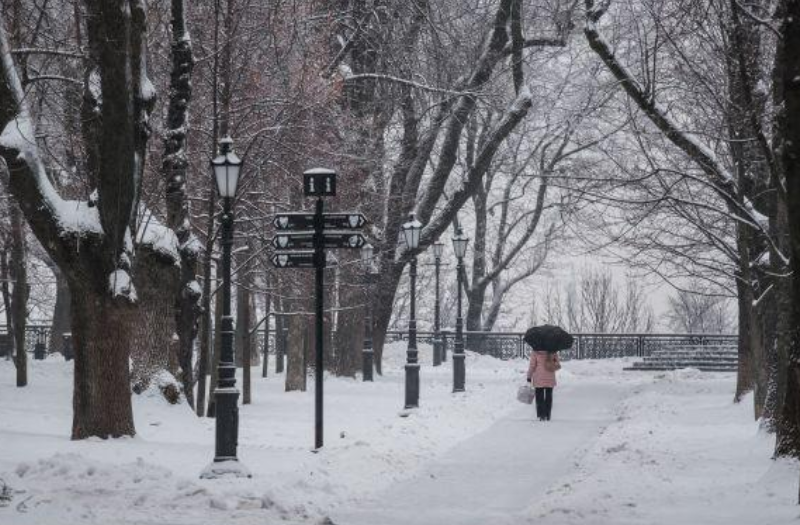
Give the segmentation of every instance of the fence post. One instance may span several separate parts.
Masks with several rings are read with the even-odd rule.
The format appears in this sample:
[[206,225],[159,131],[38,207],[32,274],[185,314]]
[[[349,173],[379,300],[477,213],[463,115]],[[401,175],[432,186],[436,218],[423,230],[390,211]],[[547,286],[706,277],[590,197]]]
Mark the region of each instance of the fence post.
[[44,360],[46,356],[45,344],[44,339],[44,329],[37,329],[35,334],[36,339],[34,347],[34,360]]

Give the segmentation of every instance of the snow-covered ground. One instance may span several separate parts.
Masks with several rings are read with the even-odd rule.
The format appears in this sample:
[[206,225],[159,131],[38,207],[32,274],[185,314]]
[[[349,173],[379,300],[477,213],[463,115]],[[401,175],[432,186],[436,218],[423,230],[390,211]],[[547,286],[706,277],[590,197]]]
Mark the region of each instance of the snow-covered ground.
[[252,405],[242,407],[239,457],[255,476],[251,479],[199,480],[199,474],[213,457],[213,420],[197,419],[186,406],[169,406],[156,395],[136,396],[134,408],[138,435],[132,439],[71,441],[71,366],[57,358],[31,364],[30,386],[21,390],[13,387],[13,364],[0,360],[0,525],[113,524],[298,524],[372,525],[442,523],[453,525],[501,523],[645,525],[675,523],[742,525],[797,523],[800,508],[794,504],[798,493],[798,464],[770,459],[773,438],[760,432],[751,415],[751,403],[731,404],[734,376],[685,370],[667,373],[623,373],[624,360],[565,362],[555,396],[553,422],[533,422],[533,408],[517,404],[514,394],[524,375],[525,363],[500,361],[471,354],[467,358],[468,393],[451,394],[451,362],[440,368],[430,367],[430,348],[421,347],[421,407],[402,418],[404,345],[388,348],[384,375],[372,383],[326,377],[325,448],[313,454],[313,381],[305,393],[283,393],[282,377],[260,378],[254,368]]

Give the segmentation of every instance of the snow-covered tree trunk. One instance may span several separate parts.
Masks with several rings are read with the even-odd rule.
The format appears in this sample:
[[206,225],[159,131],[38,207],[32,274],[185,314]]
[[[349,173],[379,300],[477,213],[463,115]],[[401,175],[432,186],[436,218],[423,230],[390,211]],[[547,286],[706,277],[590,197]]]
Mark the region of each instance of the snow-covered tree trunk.
[[[763,135],[761,120],[765,108],[766,94],[755,92],[755,84],[761,76],[761,29],[757,23],[740,11],[740,6],[733,0],[730,5],[730,23],[727,31],[730,45],[726,70],[728,81],[729,98],[727,111],[730,139],[729,144],[740,193],[758,203],[770,218],[769,233],[774,234],[777,192],[770,190],[772,162],[772,151],[761,147]],[[774,309],[779,277],[770,277],[768,265],[761,263],[763,255],[769,249],[766,236],[745,225],[737,224],[737,246],[739,254],[739,276],[744,286],[738,286],[740,319],[749,325],[740,330],[739,372],[737,378],[736,401],[749,390],[754,390],[754,411],[757,419],[762,416],[768,383],[768,361],[775,348],[776,336],[776,318],[782,314]],[[756,297],[768,293],[770,297],[755,302]],[[769,257],[772,263],[779,262],[781,257]],[[786,272],[779,269],[773,276]]]
[[75,349],[75,387],[73,395],[73,438],[121,436],[135,434],[131,406],[128,361],[130,355],[133,329],[137,321],[136,292],[131,275],[133,268],[133,234],[149,129],[148,117],[155,100],[155,93],[146,72],[146,4],[140,0],[112,2],[88,2],[87,32],[89,54],[96,67],[87,86],[86,113],[93,115],[94,134],[86,149],[96,198],[90,203],[63,200],[50,182],[37,146],[34,125],[2,25],[0,32],[0,155],[9,170],[11,192],[19,204],[33,232],[66,277],[72,292],[73,338]]
[[198,330],[201,290],[196,278],[199,244],[191,229],[186,183],[188,172],[187,144],[188,122],[188,111],[192,96],[191,76],[193,67],[193,56],[191,40],[186,24],[184,0],[171,0],[171,12],[172,42],[171,46],[172,64],[166,130],[164,134],[164,156],[162,160],[162,170],[166,183],[167,225],[175,231],[179,244],[180,264],[179,287],[175,296],[174,325],[178,340],[179,377],[185,395],[190,405],[194,405],[193,386],[193,358],[194,343]]

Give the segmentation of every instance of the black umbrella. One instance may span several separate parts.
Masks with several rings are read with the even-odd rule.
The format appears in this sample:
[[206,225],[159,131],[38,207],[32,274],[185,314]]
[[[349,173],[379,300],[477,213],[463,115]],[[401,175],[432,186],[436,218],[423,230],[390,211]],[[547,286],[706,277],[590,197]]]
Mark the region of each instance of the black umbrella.
[[540,350],[553,353],[571,348],[573,343],[573,336],[558,326],[550,325],[543,325],[530,328],[525,334],[524,341],[535,350]]

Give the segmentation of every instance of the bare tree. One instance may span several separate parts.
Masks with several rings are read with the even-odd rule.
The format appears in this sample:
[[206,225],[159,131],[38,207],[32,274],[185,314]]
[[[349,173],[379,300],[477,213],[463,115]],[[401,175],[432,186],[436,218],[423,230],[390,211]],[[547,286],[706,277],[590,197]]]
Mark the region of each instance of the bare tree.
[[610,271],[588,267],[581,270],[578,278],[567,282],[560,288],[549,284],[543,295],[541,316],[545,322],[564,326],[572,332],[585,333],[646,333],[652,331],[655,323],[653,313],[642,286],[631,276],[627,278],[624,288],[617,283]]
[[156,95],[147,76],[146,47],[146,14],[142,3],[128,2],[118,5],[89,2],[87,7],[92,13],[87,26],[88,48],[92,63],[86,85],[86,110],[95,117],[86,122],[88,174],[97,192],[90,202],[66,201],[59,195],[49,177],[36,139],[35,126],[6,36],[4,26],[0,24],[0,127],[3,131],[0,141],[0,154],[10,174],[10,188],[37,238],[68,279],[72,293],[73,334],[76,350],[73,438],[129,435],[135,433],[131,409],[128,362],[137,314],[133,245],[144,154],[149,132],[148,119]]
[[714,334],[729,334],[734,332],[736,319],[731,311],[729,298],[706,294],[702,294],[702,287],[698,282],[689,288],[697,291],[680,290],[669,298],[669,308],[666,317],[670,327],[674,330],[681,333]]

